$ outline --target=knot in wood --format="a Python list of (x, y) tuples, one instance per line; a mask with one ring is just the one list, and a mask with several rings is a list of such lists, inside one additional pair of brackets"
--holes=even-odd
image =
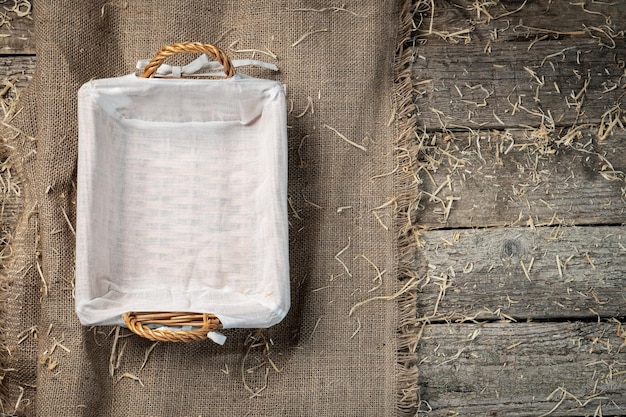
[(526, 253), (526, 245), (519, 239), (510, 239), (503, 242), (501, 251), (503, 258), (522, 258)]

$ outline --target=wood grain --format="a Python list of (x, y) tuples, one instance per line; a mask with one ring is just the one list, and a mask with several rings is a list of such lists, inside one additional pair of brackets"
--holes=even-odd
[(431, 15), (430, 10), (424, 17), (424, 22), (418, 33), (417, 39), (426, 39), (430, 42), (445, 41), (440, 34), (453, 33), (469, 29), (467, 37), (451, 37), (447, 41), (468, 41), (486, 44), (487, 42), (530, 41), (546, 35), (553, 39), (570, 37), (577, 38), (593, 33), (600, 35), (597, 31), (588, 28), (602, 28), (609, 29), (616, 33), (626, 29), (626, 8), (619, 2), (554, 0), (548, 1), (497, 0), (486, 2), (478, 2), (471, 0), (440, 0), (435, 3), (431, 30)]
[(626, 143), (626, 131), (617, 131), (604, 140), (599, 140), (596, 129), (580, 130), (577, 138), (569, 145), (557, 145), (558, 138), (566, 135), (566, 130), (545, 135), (540, 131), (492, 131), (473, 133), (437, 134), (426, 146), (425, 151), (429, 156), (427, 162), (431, 172), (422, 171), (420, 209), (416, 213), (415, 222), (429, 228), (484, 227), (533, 224), (538, 225), (560, 224), (577, 225), (626, 223), (626, 154), (623, 150)]
[(32, 55), (18, 56), (0, 56), (0, 78), (4, 79), (8, 79), (13, 82), (17, 81), (16, 86), (21, 90), (25, 89), (34, 74), (36, 63), (36, 56)]
[(475, 230), (426, 231), (422, 236), (424, 247), (419, 251), (420, 263), (424, 265), (421, 273), (429, 278), (418, 296), (418, 314), (432, 320), (470, 321), (499, 319), (504, 317), (518, 321), (609, 318), (626, 316), (626, 226), (614, 227), (606, 227), (502, 228)]
[[(15, 177), (15, 173), (11, 168), (10, 149), (1, 145), (0, 150), (0, 250), (1, 252), (6, 244), (10, 241), (18, 214), (22, 208), (23, 198), (20, 190), (21, 186), (21, 180)], [(0, 56), (0, 98), (7, 109), (18, 97), (17, 92), (23, 93), (35, 71), (35, 56)]]
[(422, 24), (415, 38), (415, 59), (413, 70), (418, 97), (418, 120), (427, 130), (469, 128), (497, 128), (546, 124), (564, 126), (576, 123), (598, 123), (607, 111), (624, 99), (623, 75), (625, 51), (626, 8), (618, 2), (576, 2), (557, 0), (549, 2), (521, 1), (501, 1), (479, 2), (467, 0), (434, 2), (434, 13), (426, 12), (421, 17)]
[(23, 17), (19, 17), (12, 12), (7, 12), (5, 9), (4, 13), (10, 20), (3, 23), (0, 27), (0, 54), (5, 55), (11, 55), (15, 54), (20, 55), (35, 54), (34, 22), (31, 16)]
[(449, 325), (443, 324), (426, 326), (417, 350), (420, 373), (419, 383), (422, 401), (421, 411), (431, 410), (429, 414), (418, 412), (419, 416), (538, 416), (543, 415), (560, 416), (623, 415), (626, 404), (626, 384), (625, 335), (617, 336), (618, 324), (613, 322), (591, 323), (575, 322), (571, 323), (496, 323)]
[[(425, 280), (418, 297), (417, 313), (427, 324), (418, 351), (422, 405), (418, 415), (442, 416), (459, 415), (499, 416), (556, 415), (622, 415), (626, 406), (624, 335), (618, 337), (617, 324), (608, 318), (626, 316), (626, 155), (623, 151), (626, 134), (617, 128), (605, 138), (601, 131), (610, 116), (623, 118), (624, 86), (624, 70), (626, 10), (620, 3), (556, 0), (550, 2), (446, 0), (434, 3), (434, 14), (425, 13), (415, 39), (413, 72), (423, 165), (419, 175), (421, 195), (412, 221), (425, 229), (420, 236), (424, 246), (416, 252), (416, 266)], [(518, 322), (492, 322), (501, 319)]]
[(427, 48), (416, 48), (419, 58), (414, 61), (413, 72), (417, 93), (418, 121), (427, 130), (478, 128), (495, 128), (548, 125), (563, 126), (579, 123), (599, 123), (604, 113), (623, 100), (623, 57), (626, 53), (626, 43), (620, 41), (614, 49), (600, 48), (595, 40), (562, 39), (541, 41), (531, 47), (530, 41), (494, 43), (489, 52), (484, 52), (484, 46), (475, 43), (444, 45)]

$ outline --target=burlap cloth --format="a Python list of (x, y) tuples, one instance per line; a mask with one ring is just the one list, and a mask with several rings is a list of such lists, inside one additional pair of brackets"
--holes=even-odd
[[(406, 69), (410, 60), (402, 46), (410, 30), (410, 10), (398, 2), (371, 0), (331, 4), (321, 1), (186, 1), (67, 1), (38, 1), (35, 9), (37, 57), (37, 72), (5, 134), (14, 150), (12, 164), (22, 179), (25, 201), (12, 244), (14, 258), (9, 262), (3, 338), (4, 413), (33, 416), (387, 416), (409, 411), (416, 400), (416, 373), (410, 352), (412, 303), (408, 207), (411, 200), (410, 142), (410, 80)], [(292, 308), (284, 323), (263, 331), (229, 330), (223, 348), (210, 341), (186, 344), (153, 344), (122, 329), (81, 327), (75, 314), (73, 297), (77, 130), (77, 89), (89, 79), (119, 76), (132, 72), (137, 59), (149, 58), (164, 45), (185, 40), (215, 43), (228, 50), (232, 58), (256, 57), (279, 65), (279, 74), (262, 70), (254, 75), (277, 79), (286, 85), (289, 104), (289, 184)]]

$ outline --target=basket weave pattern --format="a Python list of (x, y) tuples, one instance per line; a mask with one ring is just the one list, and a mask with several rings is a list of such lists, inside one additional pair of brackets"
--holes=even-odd
[[(211, 314), (201, 313), (171, 312), (129, 312), (122, 315), (126, 325), (131, 331), (144, 338), (155, 341), (178, 342), (185, 342), (206, 340), (208, 333), (221, 327), (221, 322), (217, 317)], [(177, 330), (161, 329), (148, 327), (148, 325), (175, 327), (191, 326), (195, 328), (189, 330)]]

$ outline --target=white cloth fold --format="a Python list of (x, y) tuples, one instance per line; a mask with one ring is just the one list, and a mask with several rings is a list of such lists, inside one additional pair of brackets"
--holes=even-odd
[[(210, 60), (206, 54), (202, 54), (196, 59), (184, 66), (174, 66), (166, 64), (162, 64), (157, 70), (155, 77), (168, 77), (177, 78), (193, 76), (225, 76), (222, 65), (218, 62), (214, 60)], [(235, 68), (246, 66), (254, 66), (264, 68), (273, 71), (279, 71), (278, 67), (274, 64), (264, 62), (259, 60), (247, 59), (241, 60), (232, 60), (231, 62)], [(142, 71), (151, 59), (142, 59), (137, 62), (136, 69)]]

